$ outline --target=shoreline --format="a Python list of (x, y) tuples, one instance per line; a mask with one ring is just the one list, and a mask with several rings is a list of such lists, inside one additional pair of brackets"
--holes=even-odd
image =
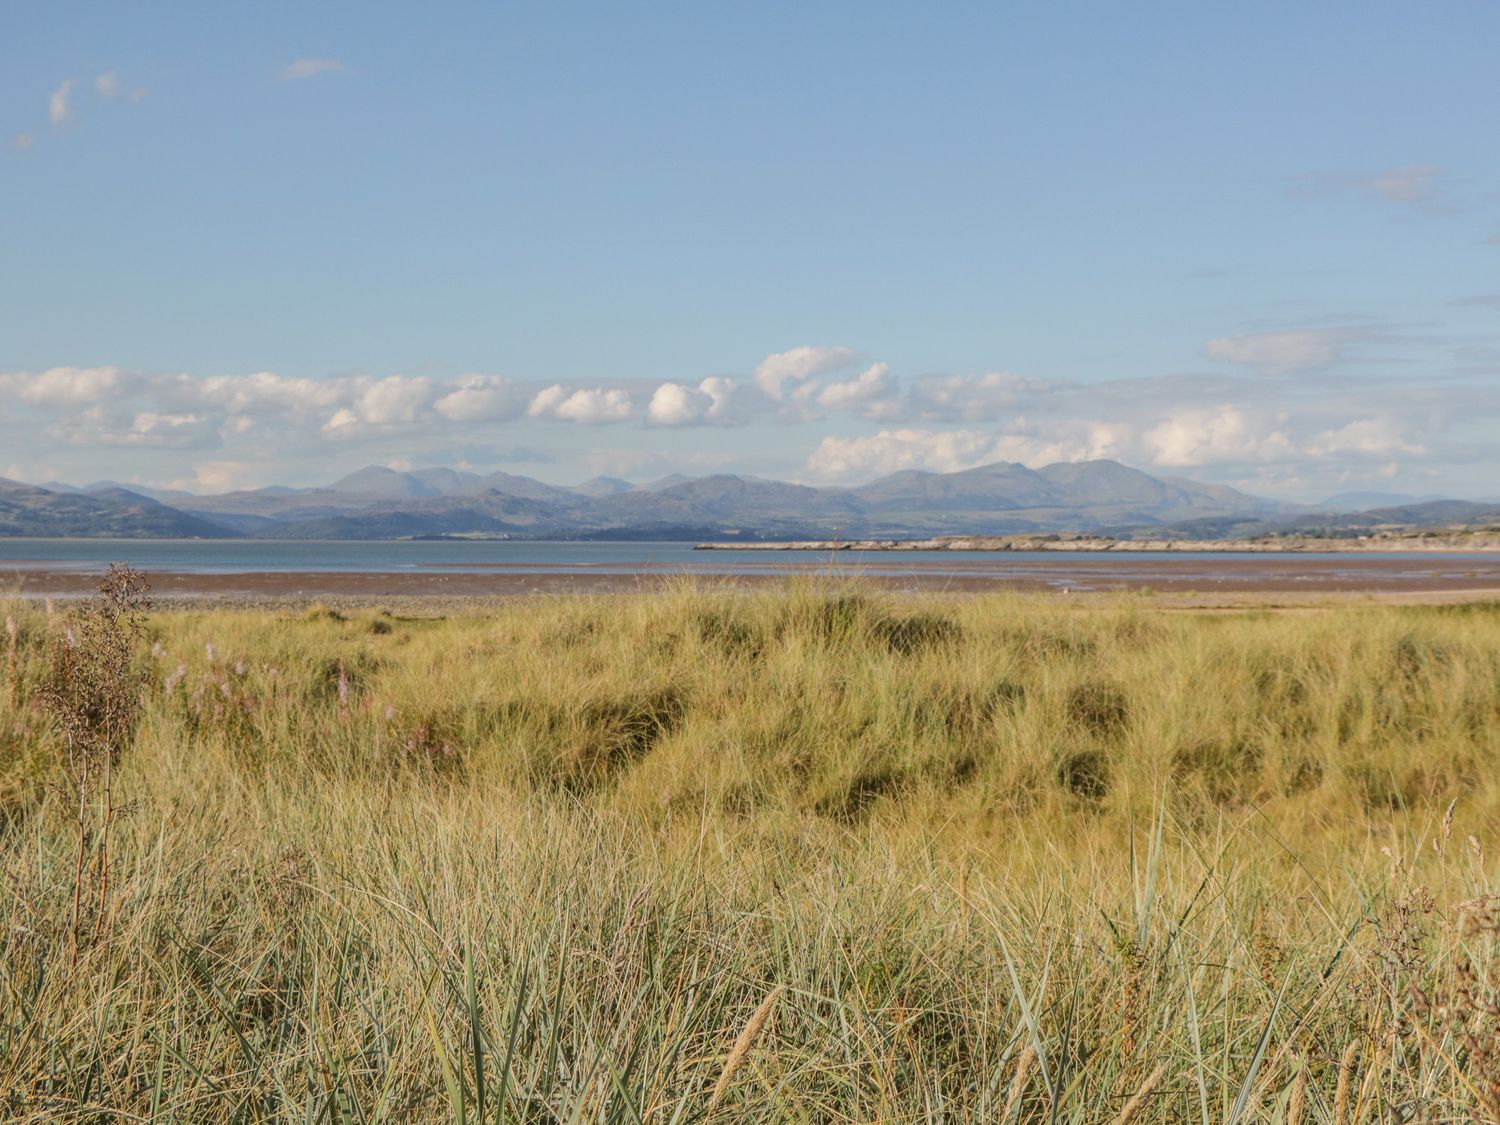
[(1236, 540), (1128, 539), (1081, 535), (940, 536), (916, 540), (883, 539), (779, 541), (749, 542), (717, 541), (694, 544), (694, 551), (929, 552), (992, 552), (1252, 554), (1399, 553), (1421, 554), (1500, 553), (1500, 532), (1493, 533), (1372, 536), (1351, 539), (1308, 537)]
[[(803, 579), (861, 583), (894, 594), (978, 594), (1007, 592), (1087, 597), (1133, 594), (1205, 604), (1248, 603), (1308, 604), (1318, 600), (1348, 601), (1355, 599), (1459, 601), (1500, 601), (1500, 557), (1361, 557), (1356, 552), (1333, 558), (1270, 553), (1230, 562), (1200, 558), (1062, 552), (1046, 558), (976, 559), (947, 563), (884, 559), (878, 553), (840, 566), (812, 560), (794, 569), (751, 566), (746, 570), (666, 568), (634, 571), (497, 569), (460, 571), (444, 568), (414, 571), (269, 571), (215, 572), (160, 569), (147, 571), (156, 595), (163, 603), (212, 605), (309, 604), (338, 600), (374, 606), (398, 600), (430, 603), (549, 596), (653, 593), (684, 582), (747, 591)], [(32, 566), (0, 571), (0, 598), (72, 598), (93, 593), (102, 570)]]

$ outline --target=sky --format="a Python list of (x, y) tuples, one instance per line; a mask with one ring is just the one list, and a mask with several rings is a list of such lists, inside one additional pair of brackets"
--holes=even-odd
[(6, 4), (0, 26), (0, 475), (33, 482), (111, 480), (203, 490), (324, 483), (365, 464), (523, 472), (555, 483), (730, 471), (826, 484), (860, 481), (900, 469), (1113, 458), (1144, 469), (1305, 501), (1348, 490), (1500, 497), (1500, 147), (1495, 144), (1500, 6), (1489, 2), (1167, 3), (628, 3), (82, 3)]

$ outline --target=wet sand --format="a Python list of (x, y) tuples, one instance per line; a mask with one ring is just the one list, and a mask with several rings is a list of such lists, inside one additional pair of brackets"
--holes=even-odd
[[(1059, 555), (1043, 559), (977, 560), (960, 565), (865, 557), (852, 564), (809, 563), (804, 566), (738, 564), (733, 568), (656, 569), (630, 572), (586, 566), (532, 569), (505, 564), (463, 572), (439, 565), (398, 572), (269, 571), (236, 573), (152, 571), (149, 576), (159, 598), (235, 602), (346, 600), (374, 603), (387, 599), (468, 599), (575, 593), (595, 594), (648, 591), (688, 576), (709, 584), (751, 587), (785, 580), (789, 573), (858, 579), (892, 591), (970, 593), (1007, 590), (1080, 594), (1135, 590), (1216, 599), (1251, 597), (1251, 601), (1300, 601), (1313, 596), (1375, 595), (1388, 600), (1444, 601), (1500, 598), (1500, 555), (1459, 557), (1342, 557), (1270, 556), (1228, 559)], [(24, 564), (0, 572), (0, 591), (23, 596), (75, 596), (93, 591), (99, 571)]]

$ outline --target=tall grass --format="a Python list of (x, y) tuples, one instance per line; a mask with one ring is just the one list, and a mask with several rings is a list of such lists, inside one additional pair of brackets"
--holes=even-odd
[(148, 686), (114, 785), (133, 813), (115, 822), (110, 843), (112, 925), (72, 961), (68, 944), (77, 830), (56, 783), (65, 751), (42, 703), (61, 621), (18, 602), (9, 696), (0, 695), (0, 1118), (19, 1121), (911, 1122), (1335, 1122), (1500, 1120), (1495, 1001), (1500, 907), (1483, 843), (1500, 821), (1500, 614), (1487, 607), (1177, 615), (1131, 601), (1087, 605), (1013, 597), (900, 600), (808, 583), (750, 595), (683, 587), (653, 596), (511, 602), (439, 621), (376, 613), (164, 612), (152, 616), (138, 658)]

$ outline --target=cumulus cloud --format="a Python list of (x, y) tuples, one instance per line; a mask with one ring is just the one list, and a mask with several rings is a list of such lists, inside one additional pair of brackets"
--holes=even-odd
[(49, 96), (48, 115), (50, 123), (56, 128), (65, 125), (73, 119), (73, 113), (70, 102), (74, 82), (74, 78), (66, 78)]
[(107, 99), (113, 99), (119, 96), (120, 90), (119, 79), (117, 71), (111, 70), (96, 76), (94, 81), (95, 87), (100, 96)]
[(928, 376), (917, 380), (908, 392), (904, 405), (908, 417), (939, 421), (990, 422), (1014, 412), (1024, 400), (1047, 396), (1064, 385), (1008, 372), (992, 372), (976, 375)]
[(1205, 354), (1210, 358), (1233, 364), (1256, 368), (1267, 374), (1276, 375), (1329, 366), (1341, 358), (1341, 346), (1350, 339), (1350, 331), (1343, 329), (1323, 329), (1258, 333), (1208, 340), (1204, 347)]
[(754, 374), (754, 382), (767, 397), (778, 402), (785, 397), (788, 385), (797, 386), (816, 376), (839, 371), (853, 366), (857, 361), (857, 354), (849, 347), (802, 345), (783, 352), (770, 354), (758, 365)]
[(43, 406), (62, 407), (94, 404), (113, 397), (128, 389), (128, 380), (118, 367), (109, 366), (92, 368), (62, 367), (54, 368), (33, 376), (16, 374), (0, 377), (0, 385), (15, 394), (24, 402)]
[(433, 407), (440, 415), (452, 421), (468, 423), (505, 421), (519, 416), (526, 404), (525, 394), (510, 380), (500, 376), (470, 375), (462, 378), (456, 388), (436, 400)]
[(830, 383), (823, 386), (817, 395), (816, 401), (820, 406), (831, 409), (846, 409), (868, 406), (891, 398), (896, 394), (897, 386), (886, 363), (874, 363), (854, 378), (843, 382)]
[(738, 385), (731, 379), (713, 375), (695, 386), (674, 382), (661, 383), (654, 391), (646, 409), (646, 423), (655, 426), (676, 427), (694, 425), (734, 424), (744, 420), (737, 410)]
[(1034, 467), (1062, 462), (1073, 462), (1100, 459), (1139, 461), (1138, 427), (1130, 423), (1097, 419), (1055, 419), (1039, 422), (1021, 418), (1012, 423), (996, 440), (988, 460), (1015, 462)]
[(12, 143), (13, 151), (20, 152), (24, 152), (33, 147), (35, 140), (33, 133), (23, 131), (16, 134)]
[(1394, 418), (1359, 418), (1339, 428), (1326, 431), (1316, 436), (1308, 445), (1307, 452), (1314, 457), (1326, 457), (1349, 453), (1378, 457), (1385, 457), (1397, 454), (1419, 456), (1426, 452), (1424, 444), (1409, 439)]
[(647, 420), (654, 425), (665, 426), (680, 426), (698, 422), (712, 406), (712, 398), (697, 388), (674, 382), (666, 382), (657, 387), (647, 407)]
[[(315, 379), (269, 372), (208, 375), (136, 372), (107, 365), (0, 374), (0, 445), (16, 463), (40, 462), (56, 451), (110, 450), (93, 475), (124, 476), (128, 450), (166, 462), (171, 451), (216, 450), (208, 464), (304, 462), (336, 448), (342, 458), (359, 448), (377, 464), (438, 449), (496, 449), (522, 441), (547, 447), (553, 457), (581, 462), (587, 453), (553, 427), (618, 425), (677, 430), (830, 417), (829, 428), (800, 439), (781, 427), (761, 445), (748, 438), (729, 443), (660, 434), (619, 443), (649, 446), (667, 471), (693, 463), (687, 456), (712, 453), (714, 467), (757, 465), (780, 476), (791, 456), (803, 457), (808, 478), (845, 481), (912, 467), (948, 471), (999, 460), (1036, 464), (1108, 457), (1151, 470), (1189, 470), (1232, 483), (1366, 477), (1395, 462), (1404, 476), (1436, 464), (1487, 464), (1494, 459), (1491, 435), (1500, 423), (1500, 386), (1456, 365), (1452, 340), (1427, 342), (1448, 364), (1447, 372), (1426, 363), (1409, 378), (1387, 364), (1378, 378), (1353, 379), (1340, 360), (1373, 360), (1391, 332), (1358, 325), (1343, 328), (1261, 333), (1210, 341), (1206, 350), (1229, 371), (1084, 383), (1003, 372), (901, 378), (882, 362), (855, 368), (851, 349), (797, 349), (771, 356), (753, 373), (693, 380), (539, 383), (480, 373), (453, 376), (348, 374)], [(596, 460), (624, 469), (633, 453), (614, 449)], [(1266, 379), (1263, 374), (1292, 372), (1297, 379)], [(767, 371), (781, 397), (766, 394)]]
[(1287, 458), (1295, 452), (1292, 442), (1281, 427), (1285, 416), (1265, 416), (1230, 403), (1216, 408), (1175, 410), (1144, 434), (1143, 444), (1153, 463), (1170, 467), (1200, 466), (1219, 463), (1254, 462)]
[(347, 68), (341, 61), (332, 58), (303, 57), (293, 60), (278, 70), (278, 76), (281, 80), (288, 81), (302, 80), (325, 74), (346, 72)]
[(260, 372), (243, 376), (223, 375), (200, 378), (182, 374), (163, 377), (152, 382), (153, 394), (184, 406), (203, 403), (216, 407), (232, 418), (275, 419), (294, 424), (324, 415), (349, 400), (365, 381), (357, 379), (321, 380), (302, 377), (290, 377), (270, 372)]
[(418, 410), (432, 398), (432, 381), (426, 377), (392, 376), (375, 381), (361, 390), (355, 398), (354, 411), (363, 423), (378, 426), (393, 426), (416, 421)]
[(633, 406), (628, 392), (618, 388), (581, 388), (570, 392), (560, 384), (555, 384), (535, 394), (527, 410), (527, 416), (534, 418), (547, 418), (589, 425), (598, 425), (626, 421), (632, 416)]
[(370, 430), (390, 429), (414, 424), (434, 395), (433, 382), (427, 377), (390, 376), (386, 378), (354, 381), (348, 404), (334, 410), (322, 427), (324, 433), (345, 438)]

